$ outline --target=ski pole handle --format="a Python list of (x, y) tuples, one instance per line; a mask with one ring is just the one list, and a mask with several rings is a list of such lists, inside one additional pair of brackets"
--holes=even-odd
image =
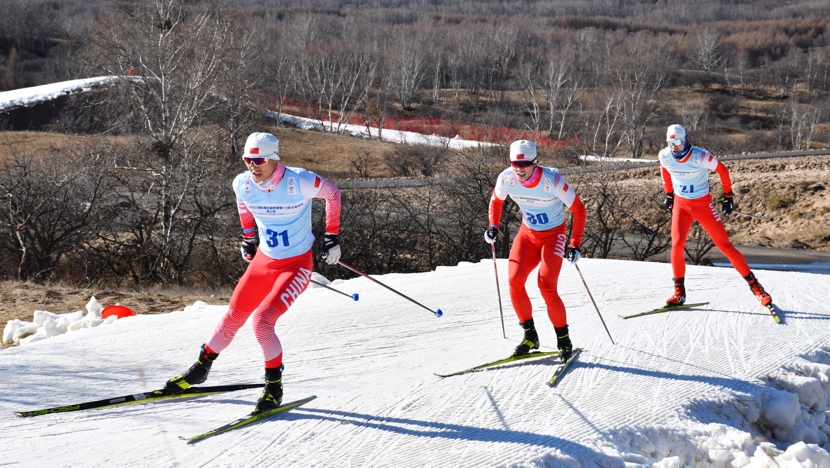
[(313, 280), (309, 280), (313, 283), (342, 295), (352, 298), (355, 302), (359, 300), (359, 296), (357, 293), (350, 295), (340, 291), (320, 282)]
[(438, 317), (442, 317), (443, 313), (440, 308), (434, 311), (420, 303), (399, 292), (366, 274), (361, 272), (350, 266), (346, 264), (341, 261), (338, 261), (338, 264), (368, 279), (387, 289), (404, 298), (412, 302), (429, 311)]
[(773, 218), (767, 218), (751, 214), (745, 213), (735, 210), (731, 212), (741, 215), (752, 218), (759, 219), (766, 221), (773, 221)]

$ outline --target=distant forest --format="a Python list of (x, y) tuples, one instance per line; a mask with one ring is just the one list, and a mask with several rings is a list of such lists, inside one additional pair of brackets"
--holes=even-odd
[(171, 11), (180, 3), (192, 17), (197, 10), (221, 9), (237, 29), (234, 55), (237, 83), (220, 89), (231, 97), (281, 111), (293, 102), (308, 103), (303, 113), (336, 122), (360, 113), (379, 125), (388, 114), (425, 116), (533, 131), (558, 141), (578, 137), (585, 150), (602, 155), (638, 157), (662, 147), (658, 130), (669, 122), (682, 122), (713, 151), (727, 153), (827, 146), (830, 133), (827, 93), (830, 64), (830, 6), (827, 2), (735, 1), (445, 1), (299, 1), (241, 0), (235, 2), (201, 1), (7, 0), (0, 4), (0, 91), (82, 77), (127, 73), (131, 64), (140, 75), (139, 52), (117, 44), (129, 40), (130, 29), (112, 17), (144, 11)]
[[(78, 285), (234, 284), (244, 266), (239, 258), (237, 213), (229, 182), (240, 170), (239, 149), (247, 134), (276, 124), (261, 108), (329, 121), (334, 133), (359, 115), (377, 129), (392, 116), (425, 116), (497, 129), (515, 129), (564, 143), (544, 150), (546, 164), (577, 165), (579, 154), (635, 158), (654, 157), (665, 144), (665, 127), (676, 122), (688, 127), (693, 143), (720, 155), (828, 147), (830, 136), (830, 3), (770, 1), (524, 1), (392, 2), (133, 0), (5, 0), (0, 3), (0, 91), (78, 78), (108, 75), (128, 76), (116, 86), (51, 102), (52, 121), (27, 127), (26, 119), (0, 113), (0, 130), (34, 130), (83, 136), (78, 143), (43, 151), (0, 138), (6, 160), (0, 161), (0, 193), (5, 199), (0, 215), (0, 278), (41, 281), (68, 281)], [(369, 169), (385, 163), (395, 175), (427, 178), (428, 186), (409, 190), (344, 190), (342, 239), (353, 265), (371, 273), (422, 271), (490, 256), (481, 235), (496, 173), (507, 165), (504, 145), (450, 153), (447, 149), (401, 145), (377, 161), (359, 154), (351, 162), (361, 177), (371, 176)], [(631, 258), (642, 260), (667, 249), (669, 223), (658, 184), (629, 189), (611, 172), (572, 177), (589, 211), (584, 254), (606, 259), (616, 241), (627, 243)], [(520, 224), (515, 205), (507, 205), (499, 232), (505, 242)], [(713, 244), (698, 231), (691, 255), (690, 261), (703, 264)], [(316, 259), (315, 269), (335, 278), (346, 274)], [(324, 229), (322, 212), (315, 208), (314, 232)], [(338, 154), (346, 167), (355, 155)]]

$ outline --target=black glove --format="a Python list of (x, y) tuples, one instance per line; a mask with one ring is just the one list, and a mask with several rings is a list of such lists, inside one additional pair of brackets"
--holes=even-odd
[(732, 213), (734, 209), (733, 196), (733, 192), (731, 191), (724, 194), (724, 199), (722, 203), (722, 210), (725, 216), (726, 216)]
[(490, 244), (493, 244), (496, 240), (499, 231), (498, 226), (494, 225), (490, 225), (486, 231), (485, 232), (485, 241)]
[(573, 247), (568, 247), (566, 255), (567, 255), (567, 258), (570, 263), (577, 263), (581, 257), (580, 250), (579, 248)]
[(671, 213), (673, 209), (674, 195), (673, 191), (669, 193), (666, 193), (665, 200), (665, 206), (667, 210)]
[(242, 257), (247, 262), (251, 262), (256, 254), (258, 242), (256, 235), (251, 237), (243, 237), (240, 244)]
[(326, 263), (331, 265), (338, 263), (341, 255), (341, 251), (337, 234), (324, 233), (326, 234), (324, 236), (323, 247), (325, 251), (325, 255)]
[(577, 263), (581, 257), (580, 248), (581, 239), (572, 238), (570, 242), (568, 247), (566, 251), (566, 257), (570, 263)]

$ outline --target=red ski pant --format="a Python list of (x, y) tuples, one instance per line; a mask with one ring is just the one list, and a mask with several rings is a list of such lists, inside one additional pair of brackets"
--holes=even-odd
[(303, 254), (285, 259), (273, 259), (258, 251), (234, 290), (228, 310), (219, 322), (207, 345), (214, 353), (219, 353), (228, 346), (239, 329), (253, 313), (254, 334), (260, 345), (267, 369), (282, 366), (282, 346), (274, 330), (276, 321), (308, 286), (313, 266), (311, 250)]
[(703, 228), (711, 237), (715, 245), (729, 260), (734, 268), (744, 277), (752, 273), (743, 255), (732, 245), (711, 197), (708, 193), (706, 196), (692, 200), (676, 197), (672, 213), (672, 239), (671, 260), (674, 278), (685, 278), (685, 266), (684, 249), (689, 230), (694, 220), (698, 221)]
[(513, 242), (509, 259), (509, 278), (510, 296), (513, 307), (520, 321), (523, 322), (532, 318), (532, 305), (525, 287), (526, 280), (531, 272), (541, 263), (538, 274), (537, 283), (547, 307), (549, 317), (555, 327), (564, 327), (567, 323), (566, 311), (563, 303), (557, 292), (558, 277), (561, 269), (566, 242), (566, 227), (565, 223), (555, 228), (544, 231), (533, 231), (523, 223)]

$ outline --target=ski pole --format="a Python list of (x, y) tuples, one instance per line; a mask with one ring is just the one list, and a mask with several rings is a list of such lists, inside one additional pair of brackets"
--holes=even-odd
[(773, 218), (767, 218), (751, 214), (745, 213), (735, 210), (731, 212), (741, 215), (752, 218), (759, 219), (767, 221), (773, 221)]
[(580, 269), (576, 263), (573, 263), (577, 270), (583, 283), (585, 286), (591, 300), (601, 320), (603, 325), (605, 328), (608, 335), (611, 340), (612, 344), (615, 344), (613, 339), (595, 302), (590, 291), (586, 282), (585, 281)]
[(507, 339), (504, 322), (502, 303), (500, 294), (500, 290), (497, 267), (495, 245), (491, 244), (494, 263), (495, 274), (497, 290), (500, 312), (502, 328), (503, 328), (503, 335), (505, 339)]
[(399, 292), (366, 274), (361, 272), (350, 266), (346, 264), (341, 261), (338, 261), (338, 264), (349, 269), (354, 272), (370, 280), (408, 300), (420, 306), (434, 314), (439, 317), (443, 316), (443, 312), (439, 309), (434, 311), (420, 303)]
[(327, 285), (320, 282), (314, 280), (310, 280), (311, 282), (330, 290), (343, 295), (351, 298), (355, 301), (359, 301), (359, 296), (357, 293), (350, 295), (342, 292)]

